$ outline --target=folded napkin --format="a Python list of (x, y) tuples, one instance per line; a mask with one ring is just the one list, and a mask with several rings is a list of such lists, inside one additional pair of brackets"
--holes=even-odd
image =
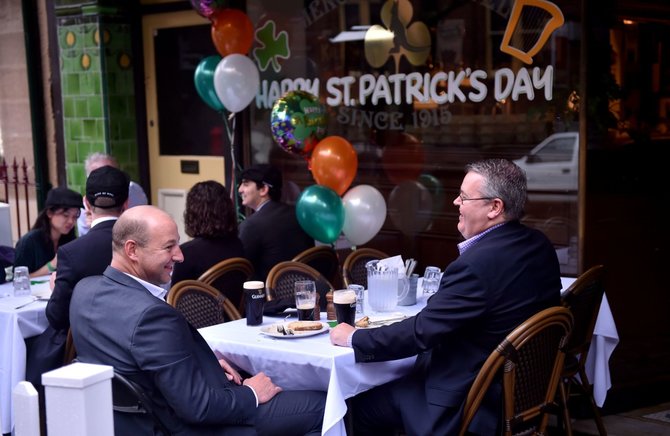
[(408, 317), (400, 312), (389, 312), (382, 314), (377, 314), (369, 315), (368, 317), (370, 324), (384, 325), (389, 324), (400, 321)]
[(405, 272), (406, 270), (404, 262), (401, 255), (398, 255), (379, 260), (377, 267), (392, 269), (393, 268), (397, 269), (399, 278), (405, 277)]

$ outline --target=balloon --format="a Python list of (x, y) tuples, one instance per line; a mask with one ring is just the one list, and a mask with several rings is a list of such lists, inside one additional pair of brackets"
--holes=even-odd
[(341, 195), (348, 189), (356, 175), (358, 164), (357, 154), (352, 145), (344, 138), (337, 136), (330, 136), (323, 139), (317, 144), (312, 153), (310, 161), (312, 173), (317, 183), (328, 187)]
[(218, 8), (222, 7), (225, 1), (221, 0), (190, 0), (192, 6), (198, 14), (206, 18), (210, 18)]
[(380, 192), (375, 188), (369, 185), (359, 185), (350, 189), (342, 198), (345, 212), (345, 217), (342, 231), (348, 241), (355, 245), (360, 245), (364, 244), (370, 240), (378, 233), (385, 221), (387, 209), (385, 200)]
[(410, 134), (401, 131), (401, 133), (388, 136), (385, 138), (382, 159), (382, 166), (387, 176), (393, 183), (398, 184), (406, 180), (416, 180), (423, 170), (425, 162), (425, 157), (423, 149), (419, 140)]
[(432, 175), (427, 173), (422, 173), (418, 178), (418, 182), (422, 184), (428, 190), (431, 195), (433, 202), (433, 210), (437, 213), (442, 212), (446, 204), (446, 195), (445, 190), (441, 182), (436, 177)]
[(194, 80), (196, 89), (199, 95), (204, 102), (213, 109), (219, 111), (223, 110), (224, 108), (219, 99), (214, 88), (214, 73), (217, 66), (221, 59), (221, 57), (217, 55), (213, 55), (205, 58), (198, 64), (194, 74)]
[(245, 56), (240, 54), (232, 54), (223, 58), (216, 67), (214, 75), (214, 85), (216, 93), (224, 107), (230, 111), (236, 113), (242, 110), (252, 102), (259, 88), (260, 82), (258, 69), (252, 60)]
[(334, 191), (327, 187), (319, 185), (311, 185), (304, 190), (298, 199), (296, 206), (296, 213), (298, 221), (303, 229), (312, 237), (317, 240), (326, 243), (330, 243), (338, 239), (344, 223), (345, 213), (341, 198)]
[(211, 35), (214, 45), (221, 56), (225, 57), (231, 54), (239, 54), (246, 55), (251, 48), (254, 38), (254, 29), (252, 23), (246, 14), (240, 10), (236, 9), (222, 9), (217, 11), (211, 16), (212, 22)]
[(275, 101), (271, 113), (271, 133), (276, 143), (287, 152), (303, 156), (308, 154), (325, 135), (327, 126), (326, 109), (313, 94), (303, 91), (290, 91)]
[(388, 203), (389, 205), (388, 210), (390, 219), (401, 232), (406, 235), (413, 235), (427, 229), (431, 221), (433, 202), (431, 195), (427, 189), (421, 184), (415, 181), (404, 181), (393, 189), (389, 196)]

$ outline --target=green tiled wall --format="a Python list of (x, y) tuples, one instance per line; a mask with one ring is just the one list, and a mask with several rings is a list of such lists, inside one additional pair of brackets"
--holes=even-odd
[(93, 10), (93, 14), (82, 13), (83, 8), (71, 7), (59, 16), (58, 39), (60, 55), (61, 77), (67, 179), (69, 187), (84, 193), (85, 183), (84, 161), (91, 152), (102, 152), (112, 154), (118, 161), (121, 168), (128, 172), (133, 180), (138, 180), (138, 154), (136, 136), (135, 98), (133, 79), (133, 62), (130, 25), (117, 18), (109, 21), (106, 16), (95, 15), (101, 11)]

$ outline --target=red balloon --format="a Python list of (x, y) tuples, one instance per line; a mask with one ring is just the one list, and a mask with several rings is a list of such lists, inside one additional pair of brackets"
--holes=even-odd
[(232, 54), (239, 54), (246, 55), (252, 47), (254, 35), (254, 28), (248, 16), (242, 11), (235, 9), (221, 9), (214, 12), (211, 18), (212, 21), (211, 34), (213, 42), (217, 50), (222, 57)]
[(387, 176), (393, 183), (398, 184), (408, 180), (416, 180), (422, 174), (425, 161), (425, 156), (422, 145), (418, 139), (412, 135), (404, 132), (397, 134), (388, 136), (385, 141), (382, 159), (382, 166)]
[(356, 175), (358, 163), (358, 159), (357, 154), (352, 145), (344, 138), (337, 136), (330, 136), (321, 140), (315, 147), (312, 152), (310, 163), (313, 176), (316, 181), (320, 185), (327, 186), (341, 196), (349, 187), (353, 181)]

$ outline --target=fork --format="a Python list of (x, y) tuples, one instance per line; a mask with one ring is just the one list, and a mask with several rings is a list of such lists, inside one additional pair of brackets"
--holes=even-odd
[(39, 300), (38, 299), (37, 297), (32, 297), (32, 300), (30, 301), (15, 307), (14, 309), (16, 310), (27, 306)]

